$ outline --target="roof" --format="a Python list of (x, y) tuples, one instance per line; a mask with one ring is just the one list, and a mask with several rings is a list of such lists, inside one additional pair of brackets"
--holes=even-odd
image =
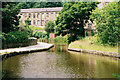
[(27, 9), (23, 9), (19, 10), (22, 12), (20, 13), (25, 12), (49, 12), (53, 11), (51, 12), (56, 11), (61, 11), (62, 7), (54, 7), (50, 8), (37, 8)]

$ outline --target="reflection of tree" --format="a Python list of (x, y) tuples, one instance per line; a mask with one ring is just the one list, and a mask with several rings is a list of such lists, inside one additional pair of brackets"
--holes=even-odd
[(67, 50), (67, 44), (62, 44), (64, 45), (55, 45), (55, 53), (57, 53), (66, 52)]
[(115, 59), (110, 58), (112, 59), (102, 58), (102, 60), (99, 59), (95, 61), (97, 61), (97, 64), (95, 68), (96, 68), (96, 72), (94, 73), (97, 75), (94, 75), (98, 78), (114, 78), (116, 77), (112, 76), (113, 73), (120, 74), (119, 71), (120, 67), (118, 66), (119, 64), (118, 63), (120, 62), (113, 60)]
[(74, 77), (79, 78), (77, 77), (81, 78), (92, 77), (94, 76), (94, 72), (93, 72), (95, 68), (95, 60), (90, 57), (86, 55), (82, 55), (78, 53), (73, 53), (65, 52), (67, 53), (59, 54), (61, 58), (60, 57), (58, 61), (57, 59), (57, 66), (59, 66), (59, 67), (64, 69), (65, 67), (66, 69), (65, 73), (70, 75), (70, 77), (76, 78)]
[(19, 55), (11, 57), (10, 57), (7, 59), (3, 61), (2, 62), (2, 72), (3, 70), (2, 74), (3, 72), (3, 77), (6, 78), (20, 78), (20, 75), (19, 77), (17, 73), (20, 72), (20, 65), (21, 67), (20, 62), (22, 57), (25, 56), (23, 57), (27, 56), (27, 54), (25, 55)]
[[(102, 78), (107, 77), (112, 77), (112, 73), (118, 73), (118, 68), (117, 61), (110, 59), (112, 58), (98, 56), (94, 55), (84, 54), (85, 53), (69, 52), (62, 52), (60, 49), (60, 47), (62, 47), (64, 50), (64, 48), (65, 47), (61, 46), (56, 46), (55, 50), (57, 51), (55, 52), (59, 57), (60, 58), (56, 57), (56, 64), (57, 62), (56, 66), (62, 69), (65, 74), (69, 75), (69, 77), (76, 78), (95, 78), (104, 77)], [(113, 68), (115, 69), (112, 69)]]

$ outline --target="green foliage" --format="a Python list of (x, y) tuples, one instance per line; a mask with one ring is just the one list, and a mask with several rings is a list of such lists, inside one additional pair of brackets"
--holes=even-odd
[(2, 32), (3, 32), (7, 33), (11, 31), (15, 31), (19, 29), (18, 28), (17, 26), (19, 25), (19, 18), (21, 18), (16, 15), (18, 15), (20, 10), (19, 7), (15, 6), (19, 3), (11, 2), (3, 2), (2, 5)]
[(48, 21), (45, 25), (45, 31), (48, 33), (54, 33), (54, 31), (55, 23), (52, 21)]
[(5, 43), (18, 43), (27, 42), (29, 37), (25, 32), (17, 31), (12, 31), (14, 32), (10, 32), (6, 34), (7, 33), (2, 33), (2, 42)]
[(38, 8), (51, 7), (61, 7), (62, 6), (62, 2), (2, 2), (2, 31), (5, 33), (7, 33), (11, 31), (16, 31), (20, 28), (16, 27), (19, 25), (19, 18), (21, 17), (17, 16), (19, 14), (20, 10), (21, 9), (34, 8)]
[(86, 32), (86, 36), (88, 36), (88, 32)]
[(29, 19), (28, 19), (26, 20), (25, 21), (25, 25), (23, 25), (21, 21), (19, 24), (21, 24), (17, 27), (19, 27), (19, 31), (23, 31), (27, 33), (30, 37), (32, 36), (33, 32), (32, 28), (29, 26)]
[(114, 73), (112, 75), (120, 80), (120, 75), (118, 75)]
[(44, 29), (40, 27), (30, 26), (29, 27), (33, 30), (44, 30)]
[(34, 31), (33, 33), (33, 37), (40, 38), (48, 38), (47, 33), (39, 31)]
[(62, 43), (68, 43), (68, 36), (65, 37), (61, 36), (57, 36), (54, 40), (55, 42)]
[(93, 30), (91, 30), (91, 36), (94, 36), (95, 32), (94, 34)]
[(19, 7), (23, 9), (34, 8), (40, 8), (53, 7), (62, 7), (63, 3), (62, 5), (62, 2), (20, 2), (18, 5)]
[(92, 9), (95, 9), (96, 5), (96, 3), (94, 2), (70, 2), (72, 3), (68, 3), (64, 4), (63, 9), (61, 11), (59, 16), (57, 17), (55, 31), (55, 35), (61, 35), (59, 34), (65, 35), (70, 33), (72, 38), (70, 39), (75, 40), (77, 39), (77, 35), (78, 36), (84, 37), (85, 35), (84, 25), (88, 22), (89, 18), (90, 14), (91, 15), (90, 11), (91, 13)]
[(95, 26), (97, 30), (97, 42), (104, 45), (111, 45), (113, 46), (117, 44), (120, 40), (120, 29), (119, 24), (120, 26), (119, 19), (120, 16), (118, 11), (119, 7), (119, 6), (118, 2), (111, 2), (113, 3), (109, 3), (104, 7), (100, 9), (97, 9), (92, 12), (91, 19), (94, 19), (96, 23), (96, 26)]

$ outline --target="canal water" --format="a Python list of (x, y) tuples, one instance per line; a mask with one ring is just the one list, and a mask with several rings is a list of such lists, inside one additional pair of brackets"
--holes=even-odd
[(82, 53), (72, 52), (67, 50), (68, 45), (57, 45), (57, 43), (54, 47), (47, 51), (31, 53), (27, 54), (18, 55), (11, 57), (10, 57), (2, 62), (2, 68), (4, 77), (11, 78), (116, 78), (111, 74), (120, 74), (119, 71), (120, 69), (118, 60), (113, 58), (94, 55)]

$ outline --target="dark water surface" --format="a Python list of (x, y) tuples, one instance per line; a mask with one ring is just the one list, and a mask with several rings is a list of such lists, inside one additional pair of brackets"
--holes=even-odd
[(7, 77), (10, 78), (20, 78), (18, 77), (27, 78), (114, 78), (113, 73), (118, 74), (120, 69), (118, 65), (118, 60), (116, 60), (113, 58), (100, 56), (87, 54), (74, 52), (67, 51), (67, 46), (63, 45), (54, 45), (56, 46), (47, 51), (39, 52), (32, 53), (28, 54), (19, 55), (11, 57), (3, 61), (2, 66), (2, 68), (4, 72), (3, 74)]

